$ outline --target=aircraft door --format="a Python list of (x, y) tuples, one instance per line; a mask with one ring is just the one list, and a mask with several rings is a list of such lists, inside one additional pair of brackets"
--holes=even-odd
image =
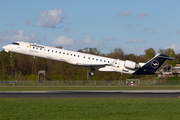
[(22, 51), (25, 52), (27, 51), (27, 43), (22, 43)]

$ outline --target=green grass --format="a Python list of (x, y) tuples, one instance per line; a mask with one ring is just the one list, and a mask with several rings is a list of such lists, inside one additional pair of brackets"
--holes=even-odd
[(30, 119), (37, 120), (78, 120), (119, 120), (119, 119), (124, 120), (168, 120), (172, 119), (175, 120), (180, 118), (180, 108), (179, 110), (180, 103), (180, 98), (173, 99), (147, 98), (149, 99), (143, 98), (72, 98), (62, 98), (64, 99), (57, 98), (51, 99), (45, 98), (47, 99), (27, 98), (0, 98), (0, 120), (26, 120)]
[(69, 90), (180, 90), (180, 85), (161, 85), (157, 86), (2, 86), (0, 87), (0, 91), (52, 91)]

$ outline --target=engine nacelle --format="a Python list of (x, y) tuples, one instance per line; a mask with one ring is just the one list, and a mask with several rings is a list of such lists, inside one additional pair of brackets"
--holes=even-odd
[(139, 69), (140, 67), (140, 65), (135, 63), (135, 62), (127, 60), (126, 60), (124, 64), (125, 67), (131, 69)]

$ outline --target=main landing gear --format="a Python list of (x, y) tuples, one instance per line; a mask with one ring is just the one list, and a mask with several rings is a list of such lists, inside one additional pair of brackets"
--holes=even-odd
[(94, 76), (96, 74), (92, 71), (90, 71), (89, 74), (90, 76)]
[(94, 70), (95, 72), (95, 68), (91, 67), (90, 66), (90, 70), (89, 74), (90, 76), (94, 76), (95, 75)]

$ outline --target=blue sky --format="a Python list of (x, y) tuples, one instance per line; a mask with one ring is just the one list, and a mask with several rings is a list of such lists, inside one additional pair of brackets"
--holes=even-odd
[(144, 54), (144, 50), (153, 47), (157, 53), (159, 49), (165, 49), (170, 48), (174, 49), (175, 53), (180, 53), (180, 13), (179, 0), (115, 0), (52, 0), (54, 1), (46, 0), (37, 1), (33, 0), (29, 1), (23, 0), (10, 1), (4, 0), (0, 0), (0, 13), (1, 17), (0, 22), (0, 47), (15, 41), (20, 41), (35, 42), (39, 44), (51, 46), (60, 46), (65, 47), (65, 49), (75, 50), (82, 49), (86, 47), (92, 47), (97, 49), (104, 53), (110, 53), (115, 48), (120, 47), (127, 54), (132, 53), (138, 55)]

